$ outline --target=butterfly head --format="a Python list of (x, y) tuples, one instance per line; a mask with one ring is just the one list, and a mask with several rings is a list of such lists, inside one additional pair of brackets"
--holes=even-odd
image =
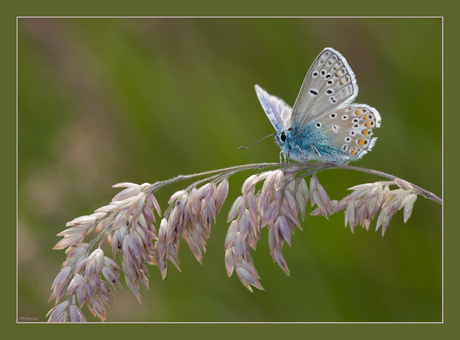
[(287, 129), (289, 130), (284, 130), (275, 134), (275, 143), (282, 149), (286, 147), (289, 144), (290, 132), (293, 129), (291, 128)]

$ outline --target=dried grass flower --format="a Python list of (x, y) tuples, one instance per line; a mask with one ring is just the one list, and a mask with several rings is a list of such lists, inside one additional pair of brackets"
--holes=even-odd
[[(404, 223), (411, 216), (416, 199), (419, 195), (442, 204), (442, 200), (431, 193), (411, 183), (377, 171), (327, 163), (305, 164), (270, 163), (245, 165), (191, 175), (179, 176), (170, 180), (151, 184), (119, 183), (113, 187), (124, 189), (116, 194), (109, 204), (98, 209), (91, 215), (78, 217), (66, 224), (66, 229), (58, 234), (62, 238), (53, 249), (66, 249), (66, 258), (52, 285), (52, 293), (49, 301), (55, 300), (55, 305), (47, 314), (49, 322), (87, 322), (82, 310), (85, 304), (93, 316), (104, 322), (107, 317), (106, 308), (113, 304), (114, 290), (123, 286), (119, 280), (120, 272), (124, 271), (125, 283), (141, 303), (140, 285), (149, 286), (147, 265), (157, 266), (163, 279), (167, 273), (167, 263), (171, 263), (180, 271), (179, 251), (181, 239), (185, 241), (198, 262), (202, 263), (211, 228), (223, 206), (229, 193), (229, 177), (240, 171), (257, 169), (263, 172), (249, 176), (242, 185), (241, 194), (234, 201), (228, 212), (227, 219), (229, 225), (224, 246), (224, 259), (228, 277), (235, 272), (243, 285), (252, 292), (252, 287), (262, 290), (261, 278), (255, 267), (251, 254), (251, 249), (255, 251), (259, 240), (263, 237), (263, 228), (267, 229), (269, 250), (273, 261), (289, 276), (289, 269), (281, 249), (285, 243), (291, 246), (292, 236), (297, 228), (302, 230), (301, 220), (304, 221), (308, 205), (313, 209), (309, 215), (328, 217), (340, 211), (344, 211), (345, 226), (349, 225), (352, 232), (358, 224), (367, 229), (376, 218), (376, 231), (381, 227), (383, 236), (396, 211), (403, 210)], [(341, 200), (331, 200), (327, 192), (318, 180), (317, 173), (323, 170), (340, 168), (363, 171), (390, 179), (390, 181), (361, 184), (350, 188), (352, 192)], [(154, 195), (156, 191), (168, 184), (202, 177), (184, 189), (171, 194), (164, 215)], [(105, 242), (111, 246), (110, 254), (105, 254), (100, 246)], [(309, 185), (304, 179), (311, 175)]]

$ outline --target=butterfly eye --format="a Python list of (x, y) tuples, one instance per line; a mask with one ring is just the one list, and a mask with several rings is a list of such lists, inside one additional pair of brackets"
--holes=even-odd
[(283, 131), (281, 135), (281, 139), (284, 143), (286, 140), (286, 135)]

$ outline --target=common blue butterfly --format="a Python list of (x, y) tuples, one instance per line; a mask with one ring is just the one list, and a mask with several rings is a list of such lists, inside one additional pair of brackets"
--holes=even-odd
[(302, 162), (313, 160), (343, 164), (359, 159), (373, 148), (377, 138), (372, 138), (372, 129), (380, 126), (381, 118), (377, 110), (365, 104), (351, 104), (358, 94), (358, 86), (353, 72), (346, 60), (341, 54), (332, 48), (325, 48), (315, 60), (308, 71), (296, 100), (293, 109), (281, 99), (268, 93), (256, 84), (255, 89), (260, 102), (268, 118), (276, 130), (275, 137), (275, 143), (281, 148), (280, 159), (283, 153), (285, 161), (290, 159)]

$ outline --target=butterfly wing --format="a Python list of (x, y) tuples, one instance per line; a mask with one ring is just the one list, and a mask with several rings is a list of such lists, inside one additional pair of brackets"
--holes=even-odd
[(360, 158), (372, 149), (377, 138), (371, 138), (373, 128), (380, 128), (381, 117), (377, 110), (365, 104), (352, 104), (337, 108), (330, 113), (319, 120), (321, 134), (327, 137), (328, 144), (323, 149), (318, 144), (318, 147), (323, 154), (329, 156), (334, 160), (337, 156), (339, 161), (355, 160)]
[(278, 133), (288, 129), (289, 127), (288, 125), (291, 118), (292, 108), (288, 105), (281, 99), (275, 96), (269, 94), (263, 89), (259, 86), (255, 84), (255, 89), (259, 100), (267, 116), (274, 127)]
[(315, 60), (307, 73), (293, 108), (291, 119), (289, 126), (300, 130), (309, 122), (314, 119), (318, 119), (342, 105), (349, 103), (355, 99), (358, 93), (358, 88), (354, 73), (351, 69), (346, 60), (340, 53), (331, 48), (325, 48)]

